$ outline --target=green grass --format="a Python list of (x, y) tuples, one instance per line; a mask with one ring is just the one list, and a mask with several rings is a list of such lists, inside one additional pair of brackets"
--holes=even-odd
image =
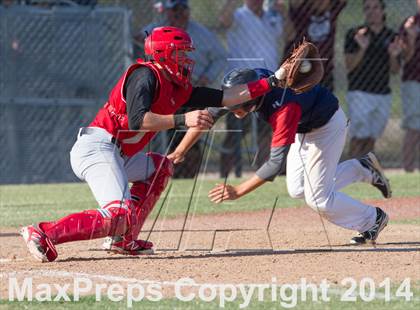
[[(70, 213), (97, 206), (86, 184), (80, 183), (70, 184), (18, 185), (0, 186), (0, 213), (2, 214), (0, 227), (14, 227), (37, 221), (55, 219)], [(198, 182), (192, 203), (192, 207), (197, 214), (236, 211), (250, 211), (271, 208), (276, 197), (278, 197), (278, 208), (303, 206), (303, 202), (289, 198), (286, 191), (284, 177), (279, 177), (275, 182), (267, 184), (263, 187), (237, 201), (227, 203), (217, 206), (210, 203), (207, 198), (207, 192), (218, 180), (206, 180)], [(415, 300), (408, 302), (402, 299), (393, 300), (389, 302), (379, 299), (369, 302), (364, 302), (359, 299), (357, 302), (342, 302), (338, 296), (330, 294), (331, 302), (305, 302), (299, 301), (294, 309), (395, 309), (419, 309), (420, 283), (413, 284), (412, 288)], [(99, 309), (127, 309), (126, 301), (113, 302), (104, 297), (101, 302), (96, 302), (94, 296), (83, 297), (80, 302), (9, 302), (5, 300), (0, 300), (0, 309)], [(170, 194), (164, 212), (165, 216), (171, 217), (183, 214), (187, 208), (190, 195), (193, 185), (192, 180), (174, 180)], [(218, 300), (207, 303), (197, 298), (190, 302), (183, 302), (176, 299), (165, 299), (158, 302), (144, 301), (134, 303), (133, 309), (220, 309)], [(393, 186), (394, 197), (420, 197), (420, 174), (390, 174), (390, 179)], [(380, 193), (374, 188), (366, 184), (356, 184), (346, 188), (345, 192), (359, 199), (381, 199)], [(278, 309), (282, 308), (279, 302), (271, 302), (268, 297), (262, 302), (254, 295), (250, 305), (245, 309)], [(242, 301), (238, 300), (234, 302), (226, 302), (225, 309), (238, 309)], [(398, 221), (398, 223), (420, 225), (420, 219)], [(235, 184), (241, 181), (235, 180)], [(395, 289), (390, 292), (395, 293)]]
[[(14, 227), (44, 220), (51, 220), (76, 212), (87, 209), (93, 209), (97, 207), (89, 188), (85, 183), (73, 183), (69, 184), (21, 185), (12, 185), (0, 186), (0, 227)], [(304, 206), (303, 201), (289, 198), (287, 193), (284, 177), (278, 177), (275, 182), (267, 184), (237, 201), (232, 201), (217, 205), (211, 203), (207, 197), (208, 191), (218, 182), (224, 182), (220, 180), (206, 180), (197, 182), (191, 205), (191, 213), (200, 214), (205, 214), (227, 212), (250, 211), (272, 208), (274, 201), (278, 196), (277, 208)], [(171, 191), (160, 216), (171, 217), (183, 215), (187, 210), (193, 186), (192, 180), (174, 180)], [(414, 174), (394, 174), (390, 176), (394, 197), (411, 197), (420, 196), (420, 173)], [(381, 199), (380, 193), (370, 185), (362, 183), (349, 186), (344, 191), (353, 197), (364, 200), (369, 199)], [(160, 205), (160, 201), (154, 211), (155, 215)], [(234, 185), (241, 180), (233, 180)]]
[(403, 224), (416, 225), (420, 226), (420, 218), (416, 218), (416, 219), (397, 220), (391, 220), (392, 223), (397, 224)]

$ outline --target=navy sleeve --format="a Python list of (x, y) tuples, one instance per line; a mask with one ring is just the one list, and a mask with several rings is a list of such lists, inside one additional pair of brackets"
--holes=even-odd
[(157, 80), (154, 74), (150, 68), (143, 66), (141, 66), (129, 75), (124, 86), (124, 95), (126, 99), (126, 102), (129, 130), (139, 130), (142, 126), (145, 113), (150, 111), (156, 90)]

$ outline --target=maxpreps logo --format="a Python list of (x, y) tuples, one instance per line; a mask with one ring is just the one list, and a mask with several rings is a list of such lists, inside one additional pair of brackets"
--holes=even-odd
[(131, 308), (135, 302), (140, 302), (146, 300), (153, 302), (160, 302), (164, 297), (162, 286), (167, 285), (167, 290), (174, 290), (169, 295), (182, 302), (190, 302), (199, 301), (208, 303), (212, 302), (220, 308), (224, 308), (230, 303), (235, 307), (242, 309), (250, 306), (251, 302), (272, 302), (283, 308), (294, 308), (300, 303), (310, 302), (327, 303), (331, 301), (331, 294), (341, 302), (370, 302), (376, 299), (380, 299), (385, 302), (397, 299), (405, 300), (406, 303), (414, 300), (414, 294), (411, 288), (411, 278), (405, 278), (400, 284), (398, 288), (394, 289), (396, 283), (389, 278), (385, 278), (382, 282), (377, 283), (371, 278), (363, 278), (359, 281), (351, 277), (345, 278), (340, 282), (340, 286), (332, 287), (325, 278), (318, 283), (311, 282), (302, 277), (298, 283), (278, 283), (277, 279), (273, 277), (271, 282), (255, 284), (216, 284), (196, 283), (192, 278), (182, 278), (174, 282), (161, 282), (139, 281), (132, 279), (123, 283), (116, 282), (94, 283), (91, 279), (84, 277), (74, 277), (72, 283), (60, 284), (55, 283), (51, 284), (46, 283), (34, 285), (31, 277), (20, 280), (14, 277), (9, 277), (9, 301), (33, 301), (44, 302), (48, 301), (73, 302), (80, 301), (80, 296), (93, 295), (97, 302), (107, 299), (113, 302), (125, 302), (127, 307)]
[(47, 302), (51, 301), (58, 302), (76, 302), (80, 301), (80, 296), (89, 295), (94, 295), (97, 302), (99, 302), (106, 298), (111, 301), (116, 302), (126, 301), (127, 307), (131, 308), (134, 302), (145, 300), (156, 302), (163, 299), (162, 286), (158, 283), (128, 283), (125, 285), (118, 283), (94, 283), (91, 279), (83, 277), (75, 277), (71, 283), (60, 284), (56, 283), (48, 283), (34, 284), (31, 277), (20, 280), (14, 277), (9, 277), (8, 297), (9, 301), (25, 301), (23, 300), (42, 302)]
[[(301, 295), (302, 300), (308, 300), (306, 294), (310, 291), (314, 295), (311, 300), (327, 302), (331, 300), (328, 296), (329, 285), (325, 279), (319, 285), (308, 282), (303, 278), (299, 284), (279, 284), (274, 277), (271, 283), (253, 284), (199, 284), (190, 278), (181, 278), (175, 282), (169, 283), (177, 300), (185, 302), (192, 302), (196, 300), (216, 303), (220, 308), (224, 308), (228, 303), (239, 300), (239, 309), (247, 308), (254, 299), (263, 303), (267, 297), (273, 302), (279, 302), (281, 307), (292, 308), (296, 306)], [(84, 277), (75, 277), (71, 283), (60, 284), (54, 283), (44, 283), (35, 285), (31, 278), (18, 279), (14, 277), (9, 277), (9, 301), (25, 301), (23, 300), (42, 302), (78, 302), (83, 295), (94, 295), (97, 302), (107, 299), (113, 302), (126, 302), (127, 307), (131, 308), (135, 302), (147, 301), (156, 302), (163, 300), (163, 283), (155, 282), (148, 283), (130, 282), (124, 284), (120, 283), (94, 283), (91, 279)]]

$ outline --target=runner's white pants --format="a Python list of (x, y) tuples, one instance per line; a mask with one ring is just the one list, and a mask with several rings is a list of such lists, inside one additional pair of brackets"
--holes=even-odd
[(287, 159), (287, 166), (286, 179), (288, 191), (292, 198), (304, 198), (307, 204), (329, 221), (341, 227), (362, 232), (372, 228), (376, 219), (376, 212), (375, 208), (362, 203), (337, 190), (356, 182), (371, 182), (372, 176), (369, 170), (364, 168), (357, 159), (348, 160), (338, 164), (344, 147), (348, 125), (347, 119), (340, 107), (327, 124), (306, 134), (296, 134), (295, 141), (291, 146)]
[(113, 201), (117, 200), (130, 199), (130, 191), (128, 182), (141, 181), (145, 180), (151, 176), (155, 170), (153, 160), (143, 153), (138, 153), (131, 157), (121, 156), (119, 149), (111, 141), (112, 135), (102, 128), (90, 128), (92, 133), (80, 136), (80, 131), (77, 140), (70, 153), (71, 165), (74, 172), (78, 178), (87, 182), (92, 192), (100, 207), (102, 207)]

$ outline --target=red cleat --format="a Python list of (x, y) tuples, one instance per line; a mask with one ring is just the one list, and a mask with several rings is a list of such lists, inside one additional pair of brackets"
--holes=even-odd
[(107, 251), (119, 254), (130, 255), (140, 255), (153, 254), (154, 252), (153, 247), (153, 243), (148, 241), (140, 240), (127, 240), (120, 236), (115, 236), (111, 237), (107, 237), (104, 242), (102, 246)]
[(43, 262), (51, 262), (55, 260), (58, 255), (54, 245), (51, 241), (39, 227), (38, 225), (30, 225), (23, 228), (19, 231), (23, 238), (29, 251), (36, 260)]

